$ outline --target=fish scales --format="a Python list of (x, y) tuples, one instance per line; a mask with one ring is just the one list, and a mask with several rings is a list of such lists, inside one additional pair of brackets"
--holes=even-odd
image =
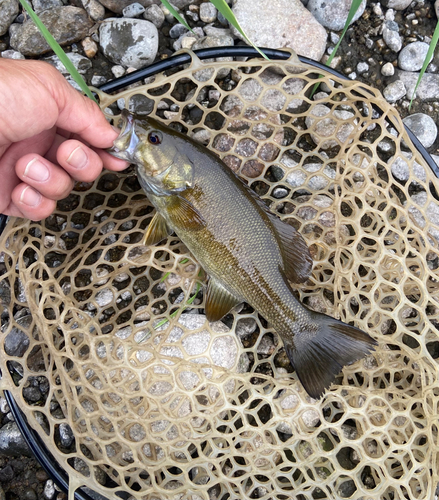
[(355, 327), (306, 308), (294, 295), (291, 284), (306, 281), (312, 269), (312, 260), (305, 242), (297, 231), (269, 212), (264, 204), (216, 155), (186, 136), (149, 117), (141, 119), (123, 109), (121, 116), (123, 122), (121, 132), (110, 151), (114, 155), (135, 164), (139, 181), (157, 211), (146, 232), (144, 244), (155, 244), (167, 237), (170, 231), (175, 231), (210, 277), (205, 296), (205, 310), (208, 321), (219, 320), (237, 304), (245, 301), (263, 315), (282, 339), (287, 354), (299, 378), (308, 394), (316, 398), (321, 396), (344, 366), (368, 354), (376, 343), (368, 334)]

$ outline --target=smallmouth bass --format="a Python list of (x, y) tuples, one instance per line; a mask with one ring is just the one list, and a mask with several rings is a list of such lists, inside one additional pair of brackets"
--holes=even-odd
[(240, 302), (247, 302), (265, 318), (282, 338), (286, 352), (301, 382), (308, 394), (314, 398), (319, 398), (345, 365), (361, 358), (370, 352), (376, 343), (368, 334), (355, 327), (308, 309), (295, 298), (290, 283), (304, 283), (311, 273), (313, 262), (305, 241), (295, 229), (270, 212), (262, 200), (213, 153), (188, 137), (149, 117), (140, 118), (123, 109), (121, 116), (123, 121), (120, 134), (109, 153), (135, 164), (139, 182), (157, 211), (146, 232), (144, 245), (155, 245), (174, 231), (210, 276), (205, 297), (205, 314), (209, 321), (218, 321)]

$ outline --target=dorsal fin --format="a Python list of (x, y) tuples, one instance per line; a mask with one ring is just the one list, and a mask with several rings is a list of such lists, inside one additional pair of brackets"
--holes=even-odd
[(284, 271), (287, 278), (294, 283), (303, 283), (308, 279), (312, 272), (313, 262), (309, 249), (304, 239), (298, 231), (292, 226), (281, 220), (278, 216), (271, 212), (264, 202), (242, 179), (238, 177), (241, 181), (243, 186), (247, 191), (264, 211), (270, 219), (280, 239), (281, 245), (281, 250), (284, 262)]
[(304, 239), (298, 231), (292, 226), (282, 221), (276, 216), (270, 213), (271, 220), (281, 241), (281, 249), (284, 261), (284, 271), (287, 278), (294, 283), (302, 283), (306, 281), (312, 272), (313, 262), (309, 249)]
[(241, 302), (241, 301), (228, 292), (224, 287), (213, 278), (210, 278), (207, 289), (206, 297), (205, 312), (207, 320), (211, 322), (218, 321), (224, 316), (235, 306)]

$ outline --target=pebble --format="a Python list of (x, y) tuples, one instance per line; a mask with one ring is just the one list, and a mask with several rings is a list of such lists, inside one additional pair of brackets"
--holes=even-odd
[[(133, 3), (133, 0), (98, 0), (101, 4), (111, 11), (117, 14), (122, 14), (124, 9)], [(141, 0), (138, 2), (145, 7), (151, 4), (151, 2), (147, 0)], [(171, 2), (175, 5), (175, 0)]]
[(403, 40), (397, 30), (391, 29), (390, 30), (388, 26), (384, 26), (383, 31), (383, 37), (384, 41), (389, 48), (393, 51), (398, 53), (401, 49)]
[[(194, 50), (213, 47), (234, 46), (234, 41), (232, 37), (227, 35), (223, 35), (221, 36), (207, 36), (203, 37), (198, 40), (192, 45), (192, 49)], [(218, 78), (224, 78), (230, 73), (230, 69), (226, 67), (219, 70), (217, 74)], [(225, 57), (221, 58), (217, 58), (216, 61), (221, 61), (225, 62), (230, 61), (234, 58), (228, 58)], [(206, 62), (212, 61), (212, 59), (207, 59)]]
[(384, 64), (381, 69), (381, 74), (384, 76), (392, 76), (394, 75), (395, 69), (392, 63), (388, 62)]
[(423, 113), (414, 113), (416, 114), (410, 115), (403, 119), (403, 123), (411, 130), (425, 148), (428, 148), (433, 145), (437, 137), (437, 127), (433, 119), (429, 116)]
[(115, 77), (115, 78), (119, 78), (123, 76), (124, 75), (126, 71), (124, 67), (120, 65), (116, 65), (111, 68), (111, 70), (112, 72)]
[(55, 8), (53, 7), (58, 7), (63, 6), (63, 4), (61, 0), (33, 0), (32, 3), (34, 11), (38, 14), (45, 10)]
[(217, 9), (212, 3), (208, 2), (206, 3), (202, 3), (200, 6), (200, 20), (206, 23), (211, 23), (215, 21), (217, 17)]
[[(313, 15), (320, 24), (327, 28), (338, 32), (344, 28), (352, 2), (351, 0), (308, 0), (307, 8)], [(366, 0), (362, 0), (362, 1), (358, 9), (351, 22), (351, 24), (361, 17), (366, 7)]]
[(88, 58), (92, 59), (97, 53), (98, 51), (98, 47), (95, 41), (90, 38), (91, 37), (86, 37), (83, 41), (82, 39), (81, 45), (83, 46), (84, 52)]
[(2, 58), (19, 60), (21, 59), (25, 59), (24, 55), (17, 51), (13, 50), (7, 50), (0, 53), (0, 54)]
[(179, 24), (176, 24), (171, 28), (169, 32), (169, 36), (174, 39), (178, 38), (182, 35), (186, 34), (188, 32), (187, 28), (183, 25), (178, 23)]
[(0, 36), (6, 34), (10, 26), (19, 13), (19, 4), (17, 0), (3, 0), (0, 4)]
[(413, 0), (382, 0), (381, 2), (384, 6), (389, 8), (390, 9), (399, 10), (403, 10), (407, 8)]
[(48, 500), (50, 500), (54, 497), (56, 493), (55, 486), (53, 480), (49, 479), (50, 480), (47, 480), (45, 484), (43, 493), (45, 498)]
[[(42, 21), (58, 43), (62, 46), (69, 45), (80, 41), (88, 35), (88, 30), (92, 27), (93, 23), (88, 17), (87, 12), (83, 9), (71, 6), (57, 7), (41, 12), (39, 16)], [(10, 30), (10, 46), (26, 56), (36, 56), (41, 55), (51, 50), (49, 46), (33, 22), (29, 19), (22, 24), (12, 24)]]
[(145, 11), (146, 10), (144, 6), (137, 2), (136, 2), (129, 5), (123, 9), (122, 13), (125, 18), (136, 18), (141, 16)]
[(409, 71), (419, 71), (422, 67), (429, 48), (429, 44), (422, 42), (412, 42), (407, 45), (403, 48), (399, 54), (398, 59), (398, 65), (402, 70)]
[(105, 7), (97, 0), (82, 0), (82, 4), (84, 8), (87, 12), (91, 19), (95, 21), (100, 21), (104, 19), (105, 15)]
[[(298, 54), (316, 60), (320, 60), (325, 52), (327, 34), (325, 29), (303, 5), (299, 0), (273, 0), (269, 2), (265, 0), (235, 0), (232, 10), (248, 37), (258, 46), (280, 49), (286, 47), (291, 48)], [(232, 31), (234, 36), (244, 40), (241, 34), (233, 28)]]
[[(437, 101), (439, 98), (439, 75), (431, 73), (424, 73), (423, 78), (422, 78), (416, 91), (416, 97), (423, 101)], [(409, 72), (398, 70), (396, 73), (399, 80), (403, 82), (407, 90), (407, 95), (412, 97), (419, 74), (414, 72)]]
[[(81, 55), (75, 52), (70, 52), (66, 54), (68, 58), (76, 69), (80, 74), (85, 74), (92, 66), (92, 62), (88, 58)], [(60, 72), (65, 75), (69, 75), (69, 72), (61, 61), (58, 56), (54, 55), (47, 58), (45, 60), (56, 68)]]
[(165, 20), (165, 16), (162, 9), (157, 5), (153, 4), (146, 9), (143, 16), (144, 18), (145, 19), (153, 23), (156, 27), (158, 29), (162, 26)]
[(369, 65), (365, 62), (360, 62), (357, 64), (357, 68), (356, 68), (359, 74), (361, 74), (366, 73), (369, 69)]
[(7, 422), (0, 430), (0, 455), (13, 456), (25, 455), (26, 456), (33, 456), (15, 422)]
[(154, 24), (146, 20), (130, 19), (119, 19), (111, 18), (102, 23), (100, 29), (100, 44), (105, 56), (113, 62), (121, 65), (125, 67), (132, 67), (138, 69), (142, 68), (151, 64), (154, 60), (158, 50), (158, 34), (157, 29)]
[(401, 80), (397, 80), (391, 83), (383, 89), (383, 94), (384, 98), (390, 103), (394, 103), (406, 95), (407, 91), (404, 84)]
[(72, 444), (74, 439), (74, 435), (72, 430), (70, 426), (69, 425), (65, 423), (61, 423), (59, 426), (60, 439), (61, 445), (65, 447), (65, 448), (69, 448)]

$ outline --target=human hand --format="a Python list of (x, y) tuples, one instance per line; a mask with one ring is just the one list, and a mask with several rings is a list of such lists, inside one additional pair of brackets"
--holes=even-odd
[(37, 61), (14, 61), (0, 58), (0, 213), (37, 220), (47, 217), (55, 210), (56, 201), (64, 198), (72, 191), (74, 181), (90, 182), (97, 178), (103, 167), (118, 171), (127, 167), (127, 163), (113, 157), (101, 149), (111, 146), (118, 133), (107, 121), (97, 105), (88, 98), (83, 96), (68, 83), (56, 69), (46, 63)]

